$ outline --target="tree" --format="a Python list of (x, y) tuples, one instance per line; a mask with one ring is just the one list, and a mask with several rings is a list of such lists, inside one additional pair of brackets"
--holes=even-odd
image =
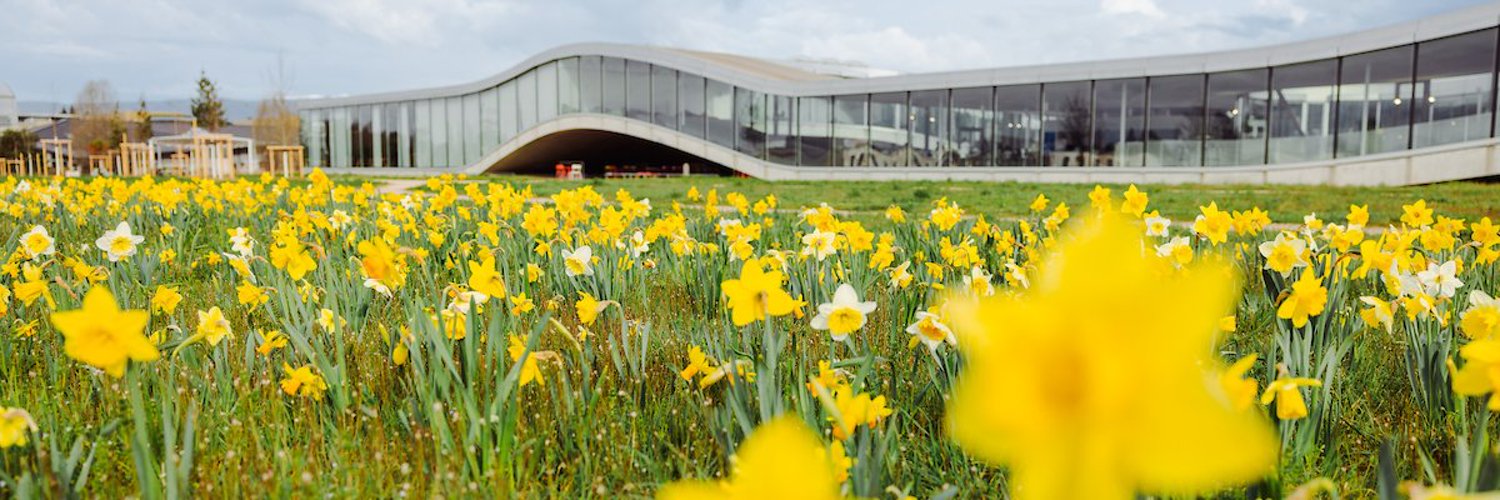
[(252, 135), (255, 142), (258, 147), (282, 145), (296, 145), (300, 143), (300, 120), (297, 114), (292, 111), (285, 98), (284, 92), (277, 90), (269, 97), (261, 101), (258, 106), (256, 115), (252, 122)]
[(0, 133), (0, 158), (18, 159), (28, 154), (37, 152), (38, 137), (32, 132), (24, 129), (8, 129)]
[(192, 99), (191, 111), (199, 126), (210, 131), (215, 131), (227, 124), (224, 115), (223, 104), (217, 94), (215, 84), (204, 73), (200, 73), (200, 78), (197, 83), (198, 87), (198, 96)]
[(93, 80), (88, 82), (78, 95), (73, 106), (74, 124), (71, 131), (74, 146), (90, 154), (102, 154), (118, 146), (124, 132), (124, 125), (118, 114), (118, 106), (112, 86), (106, 80)]
[(139, 104), (139, 108), (135, 115), (138, 121), (135, 126), (135, 142), (145, 142), (152, 138), (154, 134), (151, 123), (151, 116), (146, 104), (144, 97), (142, 97)]

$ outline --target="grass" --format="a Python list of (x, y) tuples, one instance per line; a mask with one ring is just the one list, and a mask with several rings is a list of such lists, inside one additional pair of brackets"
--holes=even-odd
[[(1088, 207), (1088, 193), (1094, 185), (1016, 183), (916, 181), (904, 182), (854, 181), (784, 181), (770, 182), (748, 178), (698, 176), (685, 178), (559, 180), (540, 177), (500, 176), (475, 179), (533, 186), (539, 195), (548, 195), (585, 184), (608, 196), (620, 188), (659, 204), (675, 201), (689, 203), (685, 195), (691, 186), (703, 191), (738, 192), (753, 200), (775, 193), (785, 207), (806, 207), (825, 202), (840, 210), (876, 212), (894, 204), (908, 211), (926, 212), (937, 199), (946, 198), (972, 211), (993, 217), (1012, 218), (1028, 216), (1027, 207), (1039, 192), (1075, 207)], [(1192, 220), (1198, 213), (1198, 207), (1215, 201), (1224, 209), (1244, 210), (1254, 206), (1267, 211), (1276, 222), (1300, 222), (1303, 216), (1314, 212), (1327, 221), (1341, 221), (1350, 204), (1369, 204), (1371, 225), (1395, 224), (1401, 216), (1400, 206), (1422, 197), (1448, 215), (1473, 221), (1486, 216), (1500, 220), (1500, 183), (1456, 182), (1432, 185), (1403, 187), (1354, 187), (1230, 185), (1142, 185), (1137, 187), (1151, 194), (1151, 207), (1174, 221)], [(1126, 189), (1125, 185), (1104, 185), (1118, 196)]]
[[(561, 181), (507, 177), (483, 180), (531, 182), (540, 196), (588, 185), (611, 201), (617, 188), (653, 201), (654, 211), (612, 232), (599, 226), (605, 205), (572, 206), (580, 190), (559, 198), (565, 234), (539, 235), (523, 212), (543, 209), (494, 184), (493, 197), (442, 202), (424, 190), (381, 198), (358, 187), (361, 178), (345, 177), (336, 184), (190, 181), (32, 180), (32, 191), (18, 194), (14, 181), (0, 182), (0, 196), (12, 215), (0, 221), (0, 252), (10, 257), (1, 279), (14, 294), (0, 321), (0, 406), (27, 409), (41, 429), (29, 445), (0, 449), (0, 496), (414, 497), (648, 497), (666, 482), (726, 475), (731, 450), (770, 413), (793, 414), (827, 440), (832, 409), (805, 387), (821, 361), (834, 361), (860, 393), (886, 396), (894, 414), (850, 439), (850, 494), (889, 498), (889, 489), (917, 496), (999, 497), (1009, 487), (1004, 469), (973, 458), (946, 436), (946, 399), (964, 355), (952, 349), (910, 348), (907, 330), (918, 312), (943, 300), (928, 282), (960, 290), (971, 265), (950, 265), (940, 278), (920, 263), (943, 260), (940, 239), (975, 238), (978, 263), (1004, 289), (1007, 262), (1035, 270), (1025, 249), (1002, 250), (997, 231), (1019, 231), (1016, 221), (997, 221), (996, 233), (974, 237), (970, 217), (946, 232), (919, 226), (935, 200), (945, 197), (971, 211), (1041, 223), (1024, 208), (1038, 192), (1069, 203), (1082, 218), (1091, 186), (960, 183), (764, 182), (733, 178)], [(1438, 302), (1436, 313), (1407, 320), (1403, 309), (1391, 331), (1364, 326), (1360, 296), (1393, 298), (1377, 277), (1326, 280), (1330, 303), (1309, 327), (1296, 329), (1276, 315), (1289, 281), (1268, 271), (1254, 245), (1275, 237), (1268, 232), (1230, 236), (1227, 244), (1193, 243), (1199, 255), (1225, 252), (1247, 279), (1236, 309), (1237, 327), (1215, 350), (1224, 361), (1260, 355), (1250, 375), (1263, 389), (1283, 362), (1297, 375), (1320, 378), (1324, 389), (1304, 389), (1312, 414), (1305, 420), (1272, 422), (1282, 435), (1280, 461), (1265, 479), (1212, 494), (1227, 498), (1280, 497), (1314, 478), (1327, 478), (1344, 496), (1373, 497), (1390, 478), (1454, 484), (1464, 490), (1493, 488), (1489, 471), (1500, 463), (1476, 432), (1496, 428), (1477, 398), (1452, 398), (1442, 363), (1468, 341), (1456, 326), (1469, 290), (1500, 291), (1495, 264), (1476, 264), (1476, 247), (1423, 248), (1405, 258), (1464, 259), (1462, 294)], [(870, 252), (842, 249), (825, 263), (792, 258), (784, 288), (816, 308), (843, 282), (880, 305), (850, 343), (837, 343), (793, 315), (738, 328), (729, 321), (720, 284), (741, 272), (715, 216), (688, 209), (678, 221), (670, 208), (690, 188), (744, 193), (752, 202), (774, 192), (785, 209), (827, 203), (859, 212), (869, 231), (891, 234), (895, 263), (912, 260), (913, 286), (895, 289)], [(1340, 220), (1349, 203), (1368, 203), (1376, 225), (1398, 219), (1401, 204), (1424, 197), (1443, 213), (1472, 220), (1497, 211), (1496, 186), (1462, 183), (1402, 188), (1146, 186), (1153, 204), (1175, 220), (1190, 220), (1209, 199), (1227, 208), (1263, 207), (1278, 221), (1299, 221), (1306, 210)], [(50, 313), (77, 309), (87, 289), (107, 286), (125, 309), (145, 309), (162, 285), (176, 287), (185, 298), (172, 312), (153, 311), (145, 334), (157, 334), (161, 360), (131, 364), (126, 377), (115, 379), (68, 356)], [(536, 309), (516, 313), (510, 299), (493, 299), (452, 325), (433, 318), (457, 297), (484, 253), (494, 255), (509, 296), (527, 295)], [(405, 280), (387, 297), (366, 287), (363, 243), (389, 237)], [(262, 305), (242, 302), (238, 289), (249, 281), (225, 261), (233, 228), (244, 228), (257, 242), (247, 266), (270, 299)], [(742, 360), (757, 374), (754, 381), (733, 374), (706, 388), (679, 375), (697, 346), (725, 367)], [(797, 253), (809, 228), (792, 213), (776, 212), (753, 246)], [(145, 239), (134, 256), (111, 263), (93, 242), (123, 219)], [(280, 388), (284, 367), (313, 366), (330, 388), (317, 398), (288, 395)], [(234, 334), (218, 345), (192, 342), (201, 310), (224, 309)], [(299, 280), (273, 258), (270, 249), (296, 241), (317, 265)], [(31, 259), (19, 247), (20, 236), (40, 224), (56, 239), (56, 254)], [(568, 276), (562, 253), (587, 242), (599, 258), (592, 275)], [(581, 291), (612, 302), (595, 324), (585, 325), (576, 310)], [(614, 245), (637, 230), (654, 235), (649, 252), (635, 257)], [(906, 207), (914, 221), (898, 226), (873, 215), (892, 203)], [(544, 383), (522, 384), (522, 351), (536, 361)], [(290, 338), (286, 347), (258, 352), (272, 329)], [(22, 283), (41, 283), (49, 297), (21, 298)], [(338, 211), (353, 217), (343, 228), (327, 222)], [(323, 309), (338, 319), (333, 329), (318, 323)], [(40, 279), (20, 272), (23, 264), (40, 266)], [(1340, 265), (1358, 265), (1358, 257), (1341, 254)], [(1325, 256), (1339, 253), (1313, 235)], [(1152, 308), (1171, 315), (1173, 303)]]

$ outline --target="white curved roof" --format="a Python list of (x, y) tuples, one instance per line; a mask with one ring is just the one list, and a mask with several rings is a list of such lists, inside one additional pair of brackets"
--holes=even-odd
[(15, 94), (9, 86), (3, 83), (0, 83), (0, 97), (7, 97), (14, 98)]
[(1493, 2), (1403, 23), (1346, 34), (1283, 44), (1227, 51), (1083, 62), (859, 78), (841, 78), (817, 74), (770, 61), (744, 56), (649, 46), (606, 43), (585, 43), (566, 45), (543, 51), (493, 76), (474, 82), (434, 88), (298, 101), (297, 106), (303, 109), (455, 96), (480, 91), (513, 78), (534, 67), (559, 58), (589, 55), (620, 57), (660, 65), (763, 92), (789, 96), (814, 96), (1049, 82), (1215, 72), (1308, 62), (1371, 51), (1493, 27), (1500, 23), (1500, 2)]

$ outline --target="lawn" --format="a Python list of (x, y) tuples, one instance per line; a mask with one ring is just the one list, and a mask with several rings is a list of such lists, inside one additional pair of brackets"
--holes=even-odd
[[(1399, 482), (1417, 499), (1426, 491), (1476, 492), (1500, 489), (1500, 456), (1491, 443), (1500, 386), (1500, 253), (1495, 188), (1484, 183), (1385, 188), (1143, 186), (1144, 196), (1086, 186), (958, 183), (775, 183), (723, 178), (562, 182), (524, 178), (441, 179), (407, 192), (377, 192), (381, 179), (315, 175), (308, 182), (251, 176), (233, 180), (87, 178), (0, 180), (0, 324), (10, 326), (0, 337), (0, 495), (19, 497), (624, 497), (992, 498), (1024, 493), (1042, 498), (1282, 497), (1308, 491), (1394, 499)], [(1146, 215), (1155, 208), (1179, 223), (1166, 227)], [(1038, 212), (1027, 208), (1041, 191), (1052, 200)], [(904, 221), (884, 214), (892, 203), (905, 208)], [(1348, 205), (1370, 205), (1367, 222)], [(1311, 210), (1328, 223), (1302, 225)]]

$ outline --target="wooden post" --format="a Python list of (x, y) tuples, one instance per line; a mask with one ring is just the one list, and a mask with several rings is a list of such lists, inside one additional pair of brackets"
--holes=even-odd
[(268, 157), (268, 169), (273, 174), (277, 174), (279, 169), (282, 176), (291, 176), (294, 170), (297, 176), (301, 176), (305, 167), (304, 146), (268, 146), (266, 149)]

